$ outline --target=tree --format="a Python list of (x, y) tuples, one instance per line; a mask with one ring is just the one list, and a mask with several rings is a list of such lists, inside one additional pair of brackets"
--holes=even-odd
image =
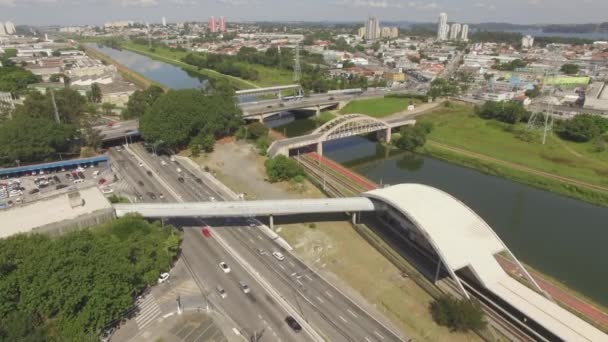
[(411, 126), (409, 125), (402, 128), (400, 132), (400, 137), (394, 141), (394, 145), (399, 148), (403, 150), (413, 151), (418, 148), (423, 146), (426, 142), (426, 138), (428, 126)]
[(101, 105), (103, 115), (109, 116), (113, 114), (113, 110), (115, 107), (115, 105), (111, 103), (106, 102)]
[[(86, 99), (73, 89), (65, 88), (63, 89), (53, 90), (58, 112), (61, 122), (70, 124), (79, 125), (86, 109)], [(15, 116), (21, 116), (39, 118), (55, 119), (52, 97), (49, 90), (45, 95), (38, 92), (29, 93), (22, 105), (18, 105), (15, 110)]]
[(147, 89), (143, 91), (137, 90), (129, 97), (129, 101), (127, 103), (126, 109), (123, 113), (124, 118), (138, 118), (142, 116), (148, 109), (164, 92), (163, 88), (156, 85), (150, 85)]
[(95, 103), (97, 103), (101, 102), (102, 96), (102, 92), (100, 87), (98, 83), (93, 83), (91, 86), (91, 101)]
[(579, 114), (573, 118), (565, 121), (559, 131), (560, 136), (565, 139), (577, 142), (585, 142), (590, 141), (598, 137), (608, 129), (608, 120), (599, 116), (590, 114)]
[(271, 182), (275, 182), (291, 180), (298, 176), (305, 176), (304, 169), (294, 160), (282, 155), (280, 155), (270, 159), (266, 160), (265, 164), (266, 172), (270, 181)]
[(4, 67), (0, 67), (0, 91), (5, 92), (10, 92), (14, 93), (26, 89), (29, 84), (36, 83), (41, 81), (40, 77), (33, 74), (29, 71), (17, 66), (11, 66), (4, 63), (4, 60), (3, 63)]
[(579, 70), (580, 69), (578, 65), (570, 63), (566, 63), (561, 66), (560, 71), (568, 75), (573, 75), (578, 74)]
[(60, 57), (61, 56), (61, 52), (58, 50), (56, 50), (52, 52), (52, 56), (56, 57)]
[(258, 122), (254, 122), (248, 125), (247, 126), (248, 138), (255, 140), (259, 138), (267, 135), (269, 130), (267, 126), (262, 123)]
[(535, 98), (541, 95), (541, 91), (539, 86), (538, 85), (534, 85), (533, 88), (525, 91), (525, 95), (531, 98)]
[(164, 94), (155, 101), (140, 119), (140, 130), (144, 138), (149, 141), (163, 141), (168, 147), (175, 148), (187, 146), (192, 138), (199, 135), (205, 136), (222, 137), (234, 132), (241, 122), (241, 114), (235, 102), (234, 97), (229, 97), (222, 94), (215, 94), (206, 95), (195, 89), (172, 90)]
[(444, 295), (432, 303), (430, 309), (433, 319), (440, 325), (449, 327), (452, 331), (463, 331), (474, 330), (478, 331), (484, 329), (487, 323), (484, 318), (484, 312), (479, 302), (475, 300), (463, 299), (460, 300), (448, 295)]
[(380, 45), (381, 46), (379, 41), (374, 41), (376, 42), (372, 43), (371, 48), (373, 50), (376, 52), (380, 49)]

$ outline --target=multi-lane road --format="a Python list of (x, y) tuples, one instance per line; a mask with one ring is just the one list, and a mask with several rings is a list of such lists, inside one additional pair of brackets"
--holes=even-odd
[[(258, 227), (254, 219), (236, 219), (228, 220), (183, 222), (184, 228), (183, 254), (194, 276), (209, 296), (209, 300), (233, 319), (245, 335), (263, 331), (263, 337), (260, 341), (285, 341), (314, 340), (320, 337), (329, 341), (401, 341), (400, 337), (375, 319), (351, 300), (292, 255), (282, 249)], [(174, 162), (164, 156), (153, 156), (140, 145), (132, 145), (131, 150), (137, 154), (136, 159), (126, 151), (120, 152), (111, 151), (110, 156), (128, 169), (123, 170), (137, 187), (141, 180), (144, 184), (142, 191), (145, 201), (152, 201), (145, 193), (164, 193), (164, 200), (157, 197), (156, 201), (201, 201), (233, 199), (223, 188), (210, 181), (206, 174), (185, 162)], [(298, 319), (304, 327), (304, 332), (295, 333), (285, 324), (284, 318), (290, 314)], [(239, 287), (238, 281), (245, 281), (253, 290), (246, 296)], [(225, 275), (219, 267), (220, 260), (227, 262), (233, 271)], [(215, 290), (216, 285), (221, 285), (228, 294), (227, 299), (221, 299)], [(210, 225), (211, 237), (205, 238), (201, 233), (200, 226)], [(280, 251), (286, 256), (281, 262), (271, 255), (272, 251)], [(151, 171), (154, 176), (149, 176), (147, 171)]]

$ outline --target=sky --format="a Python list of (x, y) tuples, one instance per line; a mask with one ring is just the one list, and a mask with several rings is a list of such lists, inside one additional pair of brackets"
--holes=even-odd
[(11, 21), (16, 24), (43, 25), (57, 24), (61, 25), (102, 24), (107, 21), (120, 20), (129, 20), (154, 23), (161, 21), (161, 17), (165, 16), (168, 22), (205, 21), (211, 16), (224, 16), (229, 21), (251, 21), (255, 20), (286, 21), (300, 20), (305, 21), (364, 21), (366, 16), (373, 15), (384, 21), (434, 22), (440, 12), (447, 12), (449, 22), (475, 23), (484, 22), (506, 22), (522, 24), (549, 23), (583, 23), (608, 21), (608, 0), (346, 0), (0, 0), (0, 21)]

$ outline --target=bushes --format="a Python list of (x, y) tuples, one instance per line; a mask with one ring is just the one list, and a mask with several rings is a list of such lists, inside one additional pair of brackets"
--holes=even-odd
[(577, 142), (587, 142), (595, 139), (608, 130), (608, 119), (596, 115), (586, 114), (575, 115), (575, 118), (563, 122), (558, 132), (562, 138)]
[(294, 160), (282, 155), (280, 155), (274, 158), (266, 160), (265, 165), (267, 174), (270, 182), (275, 182), (293, 180), (300, 176), (305, 176), (304, 169)]
[(477, 113), (481, 118), (488, 119), (494, 119), (511, 124), (514, 124), (523, 120), (529, 116), (529, 113), (524, 108), (522, 104), (514, 102), (498, 102), (488, 101), (483, 105), (477, 108)]
[(414, 99), (419, 100), (423, 102), (428, 102), (428, 98), (430, 98), (426, 95), (412, 94), (390, 94), (383, 96), (386, 98), (395, 98), (410, 99)]
[(474, 300), (462, 299), (460, 300), (450, 296), (443, 296), (431, 304), (430, 309), (433, 318), (437, 324), (448, 327), (453, 331), (482, 330), (486, 325), (483, 311), (478, 301)]
[(394, 145), (400, 149), (412, 151), (419, 147), (423, 147), (426, 142), (426, 138), (427, 134), (431, 132), (433, 128), (432, 123), (421, 123), (414, 126), (406, 126), (401, 129), (400, 133), (400, 137), (394, 141)]

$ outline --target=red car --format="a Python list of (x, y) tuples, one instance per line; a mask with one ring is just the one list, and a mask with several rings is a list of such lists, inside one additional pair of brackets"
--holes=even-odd
[(206, 237), (206, 238), (210, 238), (211, 236), (211, 235), (210, 231), (208, 227), (203, 227), (201, 231), (202, 235)]
[(106, 183), (106, 179), (104, 178), (100, 178), (98, 182), (99, 185), (105, 184)]

